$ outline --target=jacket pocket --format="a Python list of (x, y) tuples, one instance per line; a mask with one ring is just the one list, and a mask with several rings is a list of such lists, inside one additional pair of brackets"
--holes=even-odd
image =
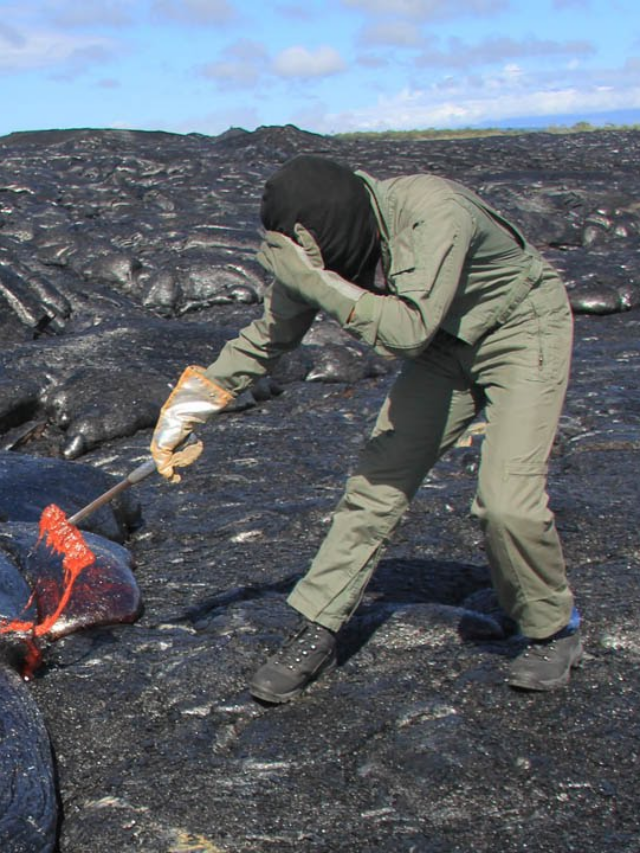
[(391, 258), (388, 279), (391, 291), (396, 294), (419, 289), (428, 292), (428, 284), (423, 273), (416, 248), (416, 230), (422, 223), (415, 223), (397, 234), (390, 249)]

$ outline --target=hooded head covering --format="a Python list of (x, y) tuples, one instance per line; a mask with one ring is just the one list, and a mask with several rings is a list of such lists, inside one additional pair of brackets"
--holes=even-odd
[(372, 286), (380, 249), (377, 223), (364, 182), (349, 169), (329, 159), (313, 155), (298, 155), (279, 169), (265, 184), (260, 213), (263, 225), (267, 230), (278, 231), (295, 240), (294, 227), (298, 222), (312, 234), (321, 251), (326, 268), (363, 287)]

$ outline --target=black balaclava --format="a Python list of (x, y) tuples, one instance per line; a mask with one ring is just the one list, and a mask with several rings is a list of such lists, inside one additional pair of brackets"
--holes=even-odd
[(380, 244), (376, 219), (363, 181), (349, 169), (332, 160), (314, 155), (298, 155), (283, 166), (266, 181), (262, 200), (260, 214), (265, 229), (282, 233), (295, 240), (294, 227), (298, 222), (312, 234), (322, 252), (325, 268), (334, 271), (346, 279), (366, 288), (372, 287), (377, 263), (380, 255)]

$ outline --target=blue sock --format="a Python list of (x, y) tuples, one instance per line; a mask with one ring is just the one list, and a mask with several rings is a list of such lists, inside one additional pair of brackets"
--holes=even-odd
[(581, 617), (577, 607), (574, 606), (572, 612), (569, 622), (566, 626), (548, 639), (560, 639), (575, 634), (581, 623)]
[(576, 606), (574, 606), (572, 610), (571, 616), (567, 625), (549, 637), (543, 638), (532, 639), (519, 632), (517, 636), (524, 637), (535, 643), (546, 643), (572, 635), (578, 630), (581, 624), (581, 615)]

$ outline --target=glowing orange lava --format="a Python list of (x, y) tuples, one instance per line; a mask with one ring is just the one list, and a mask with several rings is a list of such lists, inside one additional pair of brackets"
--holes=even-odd
[[(5, 634), (10, 632), (31, 634), (33, 638), (43, 637), (51, 629), (63, 612), (69, 601), (75, 581), (81, 572), (95, 562), (95, 556), (86, 543), (81, 532), (67, 521), (65, 513), (55, 504), (50, 504), (43, 512), (40, 519), (38, 544), (44, 540), (46, 545), (62, 556), (63, 575), (60, 598), (54, 611), (39, 622), (16, 620), (4, 625), (0, 625), (0, 634)], [(28, 603), (30, 605), (36, 593), (33, 593)]]

